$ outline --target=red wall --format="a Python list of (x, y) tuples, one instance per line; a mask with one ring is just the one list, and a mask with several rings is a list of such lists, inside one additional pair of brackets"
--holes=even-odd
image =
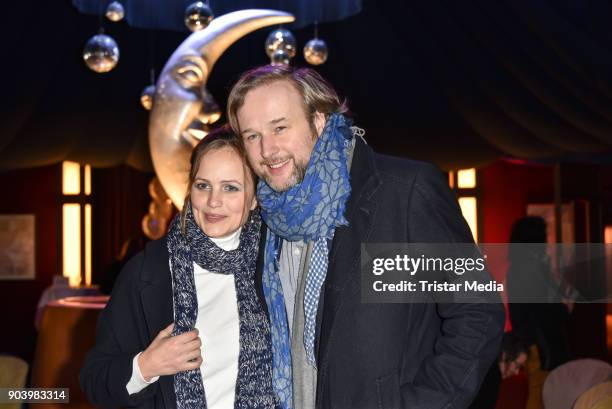
[(14, 281), (0, 281), (0, 324), (3, 330), (0, 339), (0, 353), (8, 353), (19, 356), (30, 362), (35, 344), (36, 332), (33, 324), (37, 302), (43, 290), (51, 283), (53, 275), (58, 273), (58, 220), (60, 209), (57, 193), (59, 189), (61, 167), (57, 166), (48, 166), (38, 168), (0, 173), (0, 185), (3, 191), (3, 198), (0, 202), (0, 214), (35, 214), (36, 279), (32, 280)]
[(521, 164), (499, 160), (481, 169), (479, 183), (481, 191), (482, 225), (483, 238), (479, 241), (486, 243), (508, 243), (512, 225), (518, 218), (526, 216), (526, 208), (528, 203), (550, 203), (554, 202), (553, 179), (553, 168), (550, 166)]

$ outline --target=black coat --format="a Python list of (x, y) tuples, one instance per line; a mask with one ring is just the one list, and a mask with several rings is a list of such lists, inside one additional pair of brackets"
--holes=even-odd
[[(94, 347), (88, 354), (80, 374), (81, 387), (91, 403), (98, 407), (107, 408), (122, 408), (127, 407), (176, 409), (176, 396), (174, 392), (173, 376), (161, 376), (159, 380), (136, 394), (130, 396), (125, 388), (132, 375), (132, 365), (133, 357), (148, 346), (159, 332), (173, 322), (172, 287), (166, 237), (148, 243), (143, 251), (138, 254), (128, 262), (119, 275), (108, 304), (99, 317), (96, 333), (96, 341)], [(262, 288), (256, 288), (262, 307), (266, 308)], [(263, 249), (261, 247), (257, 269), (261, 270)], [(263, 227), (262, 235), (266, 233)]]
[(98, 407), (109, 408), (130, 407), (134, 406), (142, 408), (176, 408), (172, 376), (162, 376), (158, 381), (136, 394), (130, 396), (126, 389), (126, 385), (131, 377), (133, 357), (148, 346), (158, 333), (173, 321), (171, 278), (166, 240), (162, 239), (148, 243), (144, 250), (129, 261), (120, 273), (107, 306), (101, 313), (97, 326), (95, 346), (88, 354), (80, 374), (81, 387), (91, 403)]
[(445, 178), (437, 169), (428, 164), (376, 154), (358, 139), (351, 168), (351, 193), (345, 213), (350, 226), (337, 228), (333, 241), (327, 276), (322, 293), (316, 339), (317, 345), (318, 376), (316, 406), (320, 409), (367, 408), (453, 409), (468, 408), (492, 362), (498, 358), (504, 325), (504, 311), (501, 304), (372, 304), (360, 302), (360, 246), (362, 242), (473, 243), (472, 236)]

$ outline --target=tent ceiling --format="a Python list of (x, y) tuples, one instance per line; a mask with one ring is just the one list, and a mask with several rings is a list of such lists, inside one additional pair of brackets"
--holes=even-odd
[[(366, 129), (366, 139), (379, 151), (433, 161), (446, 169), (482, 164), (504, 155), (528, 159), (588, 157), (612, 158), (612, 23), (612, 4), (602, 1), (541, 0), (528, 2), (478, 0), (467, 2), (424, 0), (402, 2), (365, 0), (361, 13), (345, 20), (320, 25), (320, 35), (328, 42), (331, 57), (319, 69), (348, 100), (358, 125)], [(139, 105), (139, 94), (148, 83), (150, 67), (159, 71), (170, 54), (187, 33), (132, 28), (123, 23), (105, 23), (106, 31), (118, 41), (122, 57), (115, 71), (102, 75), (88, 71), (80, 59), (83, 43), (98, 30), (98, 18), (79, 14), (69, 1), (59, 2), (19, 2), (16, 16), (31, 16), (7, 21), (9, 40), (3, 78), (7, 89), (0, 113), (0, 169), (37, 166), (67, 159), (86, 161), (99, 168), (125, 162), (139, 169), (151, 170), (146, 134), (147, 114)], [(243, 70), (268, 62), (262, 47), (268, 30), (261, 30), (240, 40), (223, 55), (214, 69), (207, 86), (223, 106), (230, 86)], [(312, 27), (293, 30), (301, 46), (312, 37)], [(297, 56), (296, 64), (305, 65), (303, 57)]]

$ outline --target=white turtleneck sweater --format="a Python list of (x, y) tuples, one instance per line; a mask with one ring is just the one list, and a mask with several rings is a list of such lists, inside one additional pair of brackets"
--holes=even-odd
[[(194, 274), (198, 305), (198, 314), (196, 324), (202, 343), (201, 350), (203, 361), (200, 368), (202, 375), (207, 405), (209, 409), (234, 409), (236, 379), (238, 373), (239, 343), (239, 319), (234, 277), (230, 274), (213, 273), (200, 267), (194, 262)], [(138, 393), (149, 385), (157, 381), (159, 377), (153, 378), (148, 382), (143, 378), (138, 365), (138, 353), (134, 358), (132, 376), (126, 387), (129, 394)], [(241, 229), (225, 237), (211, 240), (219, 247), (226, 251), (238, 248)]]

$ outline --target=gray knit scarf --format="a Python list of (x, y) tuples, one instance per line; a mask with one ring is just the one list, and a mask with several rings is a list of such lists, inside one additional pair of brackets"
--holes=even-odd
[[(180, 215), (176, 216), (171, 225), (167, 239), (172, 275), (175, 322), (173, 336), (192, 330), (195, 326), (198, 312), (198, 304), (194, 277), (193, 262), (211, 272), (234, 275), (239, 315), (239, 341), (240, 347), (234, 408), (242, 409), (269, 409), (277, 407), (278, 401), (272, 387), (272, 355), (269, 323), (255, 291), (254, 278), (258, 251), (261, 220), (258, 212), (252, 212), (247, 222), (242, 228), (239, 247), (234, 250), (226, 251), (218, 247), (207, 237), (196, 223), (193, 216), (190, 203), (184, 203), (187, 207), (185, 235), (180, 229)], [(201, 371), (198, 369), (180, 372), (174, 375), (174, 381), (177, 409), (203, 409), (207, 407)]]

